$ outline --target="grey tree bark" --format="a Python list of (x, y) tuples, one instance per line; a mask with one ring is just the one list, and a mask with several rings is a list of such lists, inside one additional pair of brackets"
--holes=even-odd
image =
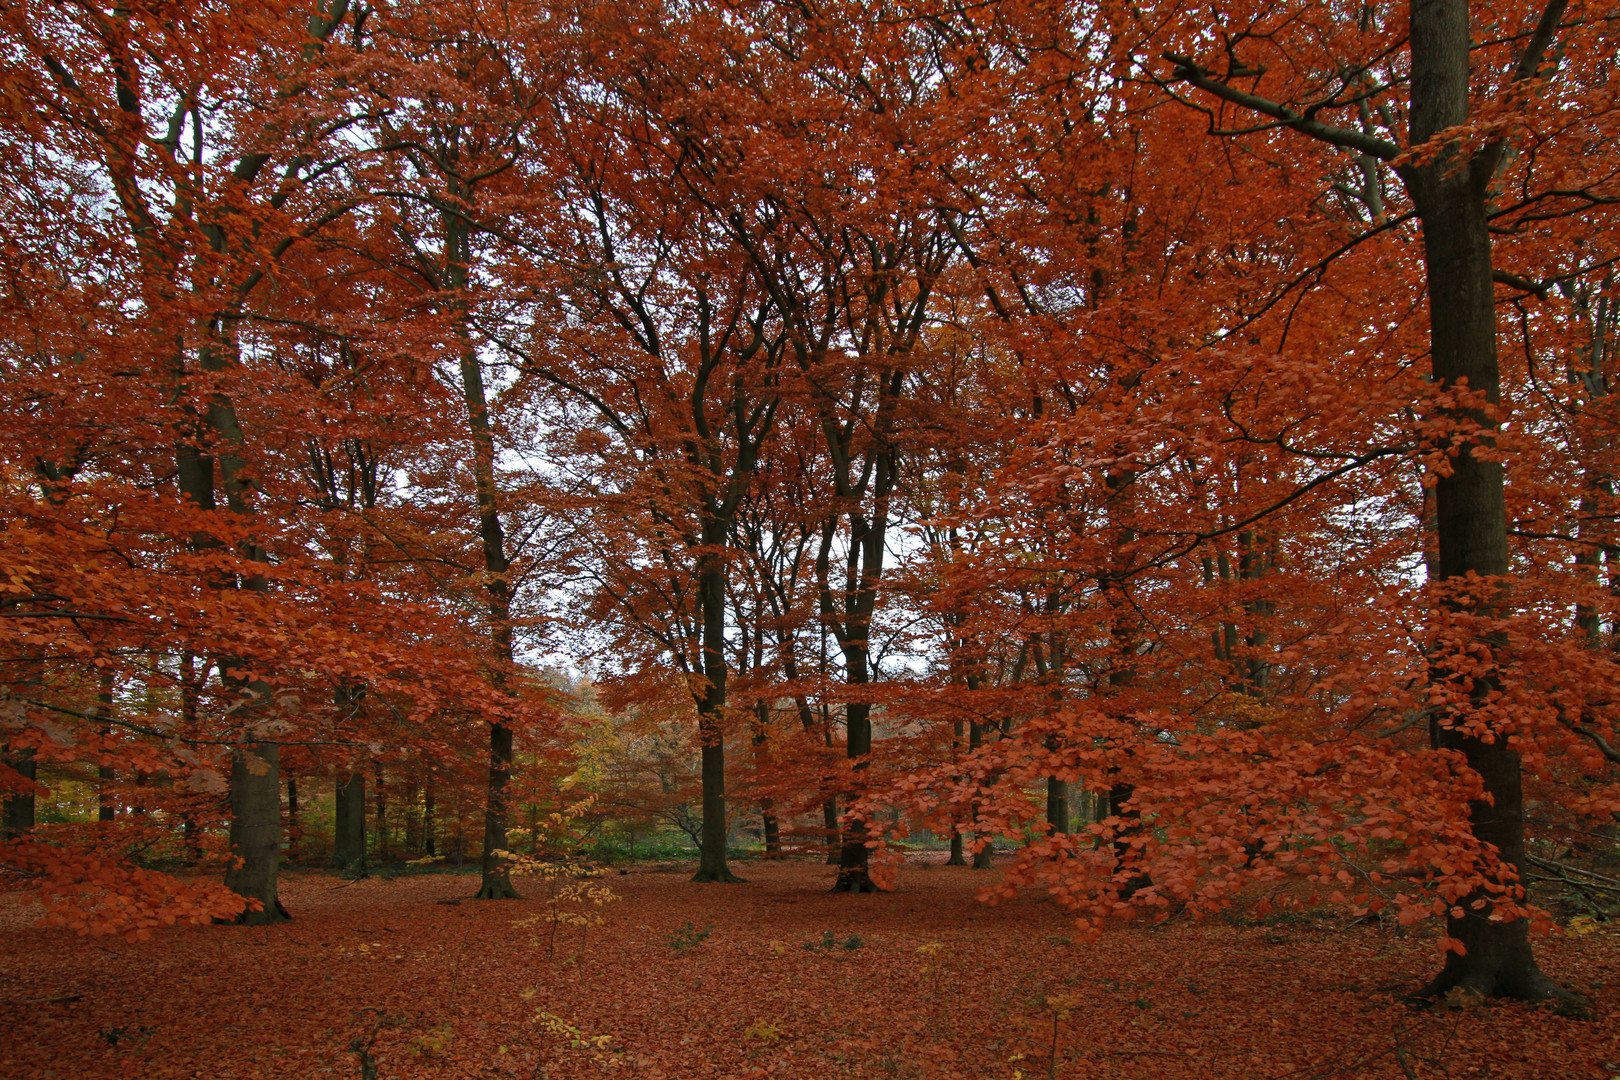
[(334, 799), (335, 809), (333, 867), (360, 878), (366, 875), (366, 834), (365, 825), (366, 809), (365, 780), (362, 766), (357, 765), (336, 786)]
[[(1489, 226), (1490, 190), (1506, 148), (1499, 135), (1472, 149), (1466, 137), (1452, 139), (1413, 161), (1395, 164), (1402, 148), (1363, 130), (1337, 128), (1310, 115), (1244, 92), (1183, 57), (1168, 53), (1176, 78), (1233, 103), (1269, 115), (1283, 125), (1391, 165), (1406, 187), (1421, 225), (1433, 379), (1443, 390), (1465, 385), (1484, 399), (1481, 407), (1447, 410), (1439, 416), (1453, 424), (1451, 473), (1436, 480), (1434, 500), (1437, 581), (1442, 583), (1467, 577), (1501, 578), (1509, 572), (1504, 467), (1490, 457), (1498, 427), (1494, 409), (1500, 398), (1493, 266)], [(1439, 656), (1430, 667), (1433, 681), (1465, 687), (1471, 704), (1434, 718), (1431, 735), (1436, 746), (1457, 751), (1482, 781), (1487, 798), (1470, 804), (1471, 831), (1523, 877), (1525, 854), (1521, 758), (1503, 733), (1471, 733), (1462, 726), (1469, 711), (1500, 688), (1496, 671), (1464, 675)], [(1447, 919), (1447, 935), (1463, 943), (1464, 953), (1449, 952), (1441, 973), (1417, 993), (1425, 998), (1457, 989), (1480, 995), (1549, 1000), (1578, 1011), (1583, 1004), (1541, 972), (1531, 950), (1525, 918), (1494, 920), (1492, 897), (1482, 894), (1466, 898)], [(1414, 0), (1410, 8), (1410, 147), (1420, 146), (1469, 123), (1471, 24), (1468, 0)], [(1515, 89), (1540, 75), (1568, 2), (1551, 0), (1530, 32), (1510, 82)], [(1502, 597), (1487, 595), (1447, 600), (1459, 615), (1489, 617), (1504, 613)], [(1499, 658), (1506, 642), (1489, 635), (1481, 642)]]

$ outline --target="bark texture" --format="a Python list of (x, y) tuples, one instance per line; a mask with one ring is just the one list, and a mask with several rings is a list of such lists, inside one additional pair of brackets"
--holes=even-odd
[[(1424, 164), (1399, 168), (1420, 217), (1430, 314), (1432, 374), (1443, 390), (1465, 384), (1485, 400), (1476, 408), (1452, 411), (1447, 417), (1457, 426), (1451, 472), (1435, 483), (1436, 544), (1440, 582), (1476, 575), (1498, 579), (1509, 572), (1503, 465), (1488, 456), (1495, 443), (1500, 384), (1487, 195), (1503, 148), (1496, 141), (1466, 157), (1467, 145), (1453, 142)], [(1490, 897), (1483, 894), (1467, 898), (1447, 920), (1447, 931), (1466, 951), (1449, 953), (1442, 972), (1418, 993), (1432, 997), (1457, 988), (1477, 995), (1577, 1002), (1540, 971), (1529, 944), (1526, 918), (1493, 921)], [(1418, 145), (1469, 120), (1470, 15), (1467, 0), (1415, 0), (1411, 9), (1411, 144)], [(1456, 713), (1437, 717), (1433, 734), (1438, 747), (1458, 751), (1481, 779), (1488, 798), (1470, 804), (1471, 830), (1523, 876), (1525, 847), (1521, 762), (1505, 731), (1470, 733), (1460, 726), (1467, 718)], [(1431, 674), (1436, 681), (1465, 686), (1471, 703), (1480, 704), (1500, 688), (1495, 671), (1464, 677), (1440, 657)], [(1476, 595), (1449, 601), (1469, 615), (1493, 616), (1503, 612), (1499, 598)], [(1538, 63), (1533, 42), (1526, 52), (1532, 73)], [(1498, 657), (1505, 643), (1491, 638), (1486, 644)]]
[(225, 886), (239, 895), (258, 902), (257, 910), (245, 910), (236, 921), (249, 925), (266, 925), (290, 918), (277, 896), (281, 833), (279, 746), (273, 743), (253, 743), (239, 749), (233, 754), (230, 784), (231, 827), (230, 848), (239, 862), (226, 872)]
[(358, 877), (366, 875), (366, 854), (365, 825), (366, 809), (365, 782), (362, 768), (357, 767), (336, 786), (335, 797), (334, 848), (332, 866)]

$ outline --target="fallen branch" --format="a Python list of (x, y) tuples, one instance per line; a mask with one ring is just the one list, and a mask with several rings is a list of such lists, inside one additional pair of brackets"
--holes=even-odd
[(1550, 860), (1527, 854), (1526, 861), (1539, 868), (1563, 877), (1569, 874), (1575, 874), (1599, 883), (1609, 891), (1620, 890), (1620, 879), (1608, 876), (1570, 864)]

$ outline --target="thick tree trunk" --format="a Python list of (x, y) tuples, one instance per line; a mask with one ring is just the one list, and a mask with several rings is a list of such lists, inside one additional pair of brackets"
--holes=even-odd
[[(869, 874), (868, 822), (863, 818), (851, 815), (844, 828), (840, 848), (839, 871), (832, 892), (864, 893), (881, 891)], [(871, 704), (850, 702), (846, 707), (847, 746), (849, 758), (857, 761), (856, 770), (862, 770), (870, 754), (872, 733), (870, 717)], [(859, 683), (851, 676), (850, 683), (858, 685), (867, 681), (862, 670)]]
[(335, 813), (333, 866), (357, 877), (366, 875), (366, 850), (365, 829), (366, 807), (364, 768), (357, 766), (337, 786), (335, 792)]
[[(1438, 560), (1441, 582), (1473, 574), (1498, 579), (1509, 572), (1503, 466), (1474, 452), (1477, 446), (1491, 451), (1498, 422), (1491, 409), (1499, 402), (1499, 375), (1487, 195), (1499, 151), (1485, 150), (1463, 160), (1466, 145), (1456, 142), (1424, 164), (1400, 169), (1421, 220), (1431, 327), (1432, 371), (1442, 390), (1462, 385), (1484, 397), (1488, 407), (1453, 412), (1450, 419), (1478, 429), (1477, 437), (1460, 436), (1451, 471), (1435, 484)], [(1532, 955), (1525, 918), (1495, 921), (1488, 894), (1466, 898), (1447, 919), (1447, 933), (1462, 944), (1464, 953), (1449, 952), (1442, 971), (1419, 995), (1434, 996), (1458, 988), (1480, 995), (1577, 1002), (1540, 971)], [(1416, 146), (1469, 120), (1470, 17), (1467, 0), (1415, 0), (1411, 10), (1411, 143)], [(1473, 734), (1462, 728), (1469, 716), (1438, 716), (1434, 732), (1439, 747), (1458, 751), (1482, 780), (1487, 798), (1469, 805), (1473, 835), (1498, 849), (1501, 859), (1523, 875), (1525, 849), (1520, 757), (1504, 732)], [(1472, 676), (1469, 699), (1479, 704), (1499, 690), (1499, 678), (1491, 672)], [(1499, 600), (1477, 597), (1453, 602), (1472, 615), (1499, 615)], [(1432, 671), (1435, 681), (1454, 683), (1467, 679), (1439, 656)], [(1492, 639), (1485, 644), (1499, 656), (1504, 642)]]
[(278, 744), (253, 742), (233, 753), (230, 787), (231, 826), (229, 847), (239, 862), (226, 871), (225, 884), (232, 892), (260, 903), (258, 909), (243, 912), (236, 921), (249, 925), (266, 925), (290, 918), (276, 896), (282, 829)]
[[(231, 674), (252, 666), (227, 655), (212, 659), (219, 669), (221, 685), (237, 699), (243, 743), (233, 754), (230, 789), (232, 853), (239, 862), (226, 872), (225, 885), (233, 891), (261, 902), (260, 910), (244, 912), (236, 921), (259, 926), (290, 917), (276, 895), (281, 835), (279, 744), (259, 741), (255, 727), (274, 698), (271, 686), (261, 678)], [(244, 439), (232, 402), (222, 394), (213, 395), (203, 416), (206, 429), (225, 449), (218, 459), (199, 448), (208, 436), (198, 435), (198, 441), (181, 444), (177, 450), (177, 479), (182, 496), (202, 511), (216, 508), (216, 472), (230, 512), (245, 517), (250, 514), (245, 463), (239, 452)], [(214, 588), (266, 593), (269, 582), (261, 575), (217, 578), (207, 583)], [(218, 373), (228, 367), (223, 345), (203, 349), (198, 360), (203, 370)], [(219, 541), (209, 534), (197, 533), (190, 542), (195, 550), (218, 549)], [(249, 561), (264, 562), (265, 552), (248, 541), (240, 545), (239, 553)]]
[(1046, 819), (1051, 835), (1067, 834), (1070, 830), (1069, 795), (1069, 782), (1057, 777), (1048, 777), (1046, 796)]

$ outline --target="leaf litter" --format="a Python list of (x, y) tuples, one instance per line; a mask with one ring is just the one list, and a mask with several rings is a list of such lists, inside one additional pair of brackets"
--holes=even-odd
[(1591, 999), (1595, 1020), (1584, 1023), (1521, 1004), (1456, 1000), (1418, 1011), (1401, 999), (1440, 963), (1433, 938), (1329, 917), (1115, 926), (1095, 944), (1075, 938), (1072, 918), (1058, 905), (1033, 896), (990, 907), (975, 900), (994, 872), (913, 864), (886, 895), (830, 895), (827, 867), (791, 862), (748, 864), (743, 885), (694, 885), (681, 873), (645, 868), (603, 880), (619, 897), (587, 935), (565, 925), (553, 943), (534, 928), (544, 900), (473, 902), (473, 880), (451, 875), (365, 879), (338, 889), (327, 874), (288, 874), (282, 894), (296, 921), (269, 927), (178, 927), (137, 943), (31, 927), (23, 899), (5, 896), (0, 913), (0, 1075), (10, 1080), (341, 1078), (576, 1078), (624, 1076), (661, 1080), (857, 1077), (979, 1080), (1241, 1078), (1245, 1080), (1612, 1077), (1620, 1073), (1620, 934), (1606, 927), (1539, 941), (1544, 967)]

